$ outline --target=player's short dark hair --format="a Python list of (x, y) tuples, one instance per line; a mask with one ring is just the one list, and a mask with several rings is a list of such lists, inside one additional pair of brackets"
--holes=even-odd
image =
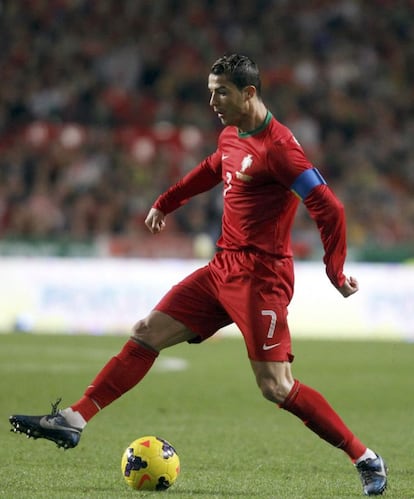
[(224, 74), (228, 80), (234, 84), (240, 90), (247, 86), (252, 85), (256, 87), (257, 95), (261, 97), (261, 81), (258, 66), (247, 56), (239, 54), (232, 54), (230, 55), (224, 55), (214, 62), (211, 68), (211, 74), (218, 75)]

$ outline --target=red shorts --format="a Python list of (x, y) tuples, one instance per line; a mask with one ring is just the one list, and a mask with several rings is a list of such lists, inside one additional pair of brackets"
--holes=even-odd
[(291, 258), (277, 259), (247, 251), (219, 251), (209, 264), (195, 271), (171, 289), (154, 308), (181, 322), (198, 336), (196, 342), (205, 340), (223, 327), (234, 322), (243, 334), (249, 358), (256, 361), (292, 361), (291, 340), (287, 320), (287, 308), (293, 293), (293, 263)]

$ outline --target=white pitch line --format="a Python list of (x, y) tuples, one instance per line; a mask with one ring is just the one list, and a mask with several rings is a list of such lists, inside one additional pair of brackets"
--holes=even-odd
[(176, 357), (160, 357), (154, 365), (154, 370), (158, 372), (162, 372), (181, 371), (188, 369), (188, 362), (184, 359)]

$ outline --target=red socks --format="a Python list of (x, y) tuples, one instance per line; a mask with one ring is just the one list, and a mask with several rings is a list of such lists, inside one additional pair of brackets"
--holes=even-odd
[[(159, 353), (142, 346), (130, 339), (124, 346), (120, 353), (111, 359), (98, 374), (79, 401), (71, 406), (73, 411), (78, 411), (86, 421), (90, 420), (98, 411), (111, 403), (136, 385), (149, 371)], [(288, 411), (300, 418), (311, 430), (332, 445), (345, 451), (354, 462), (365, 452), (366, 448), (348, 428), (322, 395), (311, 388), (296, 380), (286, 399), (279, 407)]]
[(366, 448), (348, 428), (322, 395), (311, 388), (296, 380), (289, 394), (284, 402), (279, 407), (288, 411), (295, 415), (303, 421), (305, 425), (323, 439), (332, 445), (341, 449), (348, 454), (350, 458), (354, 461), (360, 457), (365, 452)]
[(142, 346), (134, 341), (130, 339), (124, 346), (120, 353), (109, 360), (86, 390), (83, 397), (77, 402), (71, 406), (73, 411), (78, 411), (87, 422), (101, 409), (108, 405), (116, 399), (132, 388), (144, 377), (151, 367), (159, 353)]

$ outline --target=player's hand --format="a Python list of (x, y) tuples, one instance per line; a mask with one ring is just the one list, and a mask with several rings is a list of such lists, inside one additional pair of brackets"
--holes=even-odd
[(358, 291), (359, 289), (358, 281), (353, 277), (346, 277), (346, 279), (343, 285), (337, 289), (339, 290), (339, 291), (345, 298), (350, 296)]
[(155, 208), (151, 208), (145, 220), (146, 225), (152, 234), (156, 234), (162, 231), (165, 227), (165, 217), (164, 213), (159, 210)]

